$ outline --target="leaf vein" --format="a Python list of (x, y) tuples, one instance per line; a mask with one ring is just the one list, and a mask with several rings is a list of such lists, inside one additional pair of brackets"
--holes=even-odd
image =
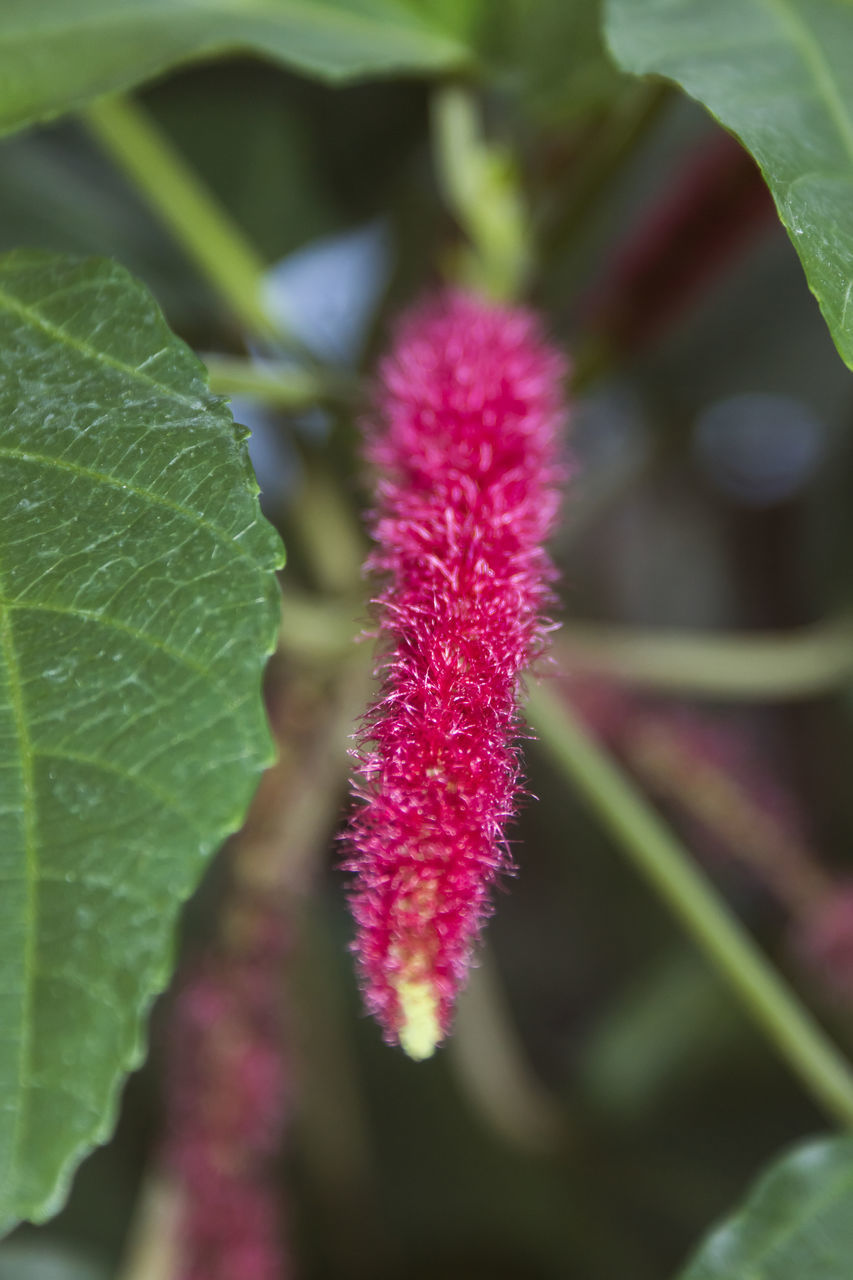
[[(159, 381), (140, 369), (104, 352), (82, 340), (71, 336), (60, 326), (47, 319), (36, 309), (20, 301), (0, 288), (0, 306), (46, 333), (51, 339), (76, 351), (89, 360), (122, 373), (131, 378), (142, 381), (174, 400), (190, 407), (195, 411), (206, 407), (200, 396), (187, 395)], [(210, 395), (211, 405), (215, 404), (215, 398)]]
[(0, 607), (4, 606), (12, 611), (27, 612), (43, 612), (98, 623), (120, 631), (150, 648), (162, 653), (179, 664), (208, 680), (219, 691), (224, 692), (224, 686), (215, 678), (210, 670), (185, 652), (136, 627), (112, 615), (74, 606), (21, 599), (10, 601), (0, 599)]
[(233, 547), (241, 558), (248, 559), (255, 565), (254, 559), (231, 534), (182, 504), (112, 475), (63, 459), (56, 458), (11, 446), (1, 446), (0, 456), (50, 468), (56, 467), (92, 481), (133, 495), (154, 506), (160, 506), (173, 511), (185, 518), (194, 525), (214, 535), (222, 545)]
[(33, 759), (64, 761), (88, 766), (131, 783), (156, 798), (170, 810), (182, 818), (202, 843), (206, 843), (201, 829), (192, 817), (186, 812), (178, 799), (173, 793), (139, 773), (133, 773), (111, 762), (99, 757), (73, 751), (55, 748), (44, 750), (37, 748), (33, 753)]
[(20, 668), (16, 650), (10, 611), (0, 605), (0, 644), (6, 669), (9, 695), (20, 755), (21, 789), (23, 809), (23, 838), (25, 901), (31, 927), (26, 928), (22, 955), (21, 1012), (21, 1030), (18, 1042), (17, 1089), (19, 1102), (15, 1114), (9, 1151), (8, 1168), (16, 1167), (26, 1125), (27, 1109), (25, 1083), (29, 1074), (32, 1049), (32, 1013), (37, 925), (37, 859), (33, 756), (28, 730)]

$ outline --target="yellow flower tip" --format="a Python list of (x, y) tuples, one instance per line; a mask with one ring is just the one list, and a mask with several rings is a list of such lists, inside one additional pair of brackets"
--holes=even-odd
[(438, 1001), (431, 983), (423, 980), (410, 980), (404, 978), (395, 983), (402, 1017), (398, 1036), (401, 1047), (412, 1060), (421, 1061), (431, 1056), (442, 1037), (438, 1013)]

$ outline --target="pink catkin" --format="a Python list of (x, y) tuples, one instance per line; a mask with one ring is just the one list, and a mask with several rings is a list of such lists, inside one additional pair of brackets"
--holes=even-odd
[(554, 571), (542, 544), (555, 523), (562, 470), (557, 459), (563, 415), (561, 388), (566, 363), (544, 340), (533, 314), (448, 291), (418, 305), (399, 322), (394, 347), (381, 365), (377, 423), (368, 430), (366, 456), (378, 473), (378, 504), (370, 522), (376, 547), (367, 564), (386, 584), (376, 603), (382, 648), (380, 697), (365, 719), (359, 742), (359, 806), (352, 822), (350, 866), (357, 874), (352, 901), (358, 932), (355, 944), (368, 1008), (378, 1018), (390, 1043), (398, 1040), (414, 1058), (426, 1057), (448, 1030), (456, 995), (464, 982), (497, 875), (511, 866), (504, 830), (513, 814), (519, 785), (516, 706), (521, 671), (544, 647), (543, 611)]
[(278, 1010), (279, 947), (274, 942), (240, 958), (211, 957), (196, 967), (179, 992), (172, 1018), (167, 1097), (168, 1125), (164, 1161), (180, 1183), (183, 1207), (180, 1229), (180, 1280), (281, 1280), (287, 1272), (281, 1242), (280, 1206), (272, 1170), (284, 1123), (286, 1088)]

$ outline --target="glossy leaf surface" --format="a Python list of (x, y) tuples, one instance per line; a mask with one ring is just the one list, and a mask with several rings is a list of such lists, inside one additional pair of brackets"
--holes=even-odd
[(56, 1209), (76, 1158), (110, 1132), (120, 1076), (141, 1059), (144, 1012), (169, 975), (175, 918), (210, 853), (239, 823), (260, 773), (272, 754), (260, 691), (262, 665), (274, 642), (279, 610), (274, 568), (281, 561), (279, 540), (260, 514), (241, 429), (207, 388), (205, 372), (193, 354), (170, 333), (150, 295), (116, 264), (20, 252), (0, 258), (0, 905), (0, 1226)]

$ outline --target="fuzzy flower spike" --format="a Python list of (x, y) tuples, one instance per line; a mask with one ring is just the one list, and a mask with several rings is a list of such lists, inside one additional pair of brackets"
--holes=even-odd
[(382, 577), (384, 588), (376, 603), (382, 644), (380, 698), (365, 717), (359, 743), (358, 807), (352, 822), (350, 868), (357, 873), (352, 899), (358, 932), (355, 944), (367, 1006), (378, 1018), (389, 1042), (398, 1041), (413, 1059), (427, 1058), (449, 1029), (455, 997), (463, 985), (497, 875), (511, 866), (503, 828), (513, 815), (519, 784), (517, 698), (521, 671), (542, 649), (545, 627), (541, 617), (554, 571), (542, 545), (552, 527), (558, 504), (558, 442), (563, 419), (561, 383), (567, 369), (560, 355), (546, 344), (532, 314), (450, 291), (417, 306), (400, 321), (393, 348), (381, 366), (377, 421), (368, 431), (366, 455), (378, 473), (378, 502), (370, 524), (376, 545), (367, 566)]

